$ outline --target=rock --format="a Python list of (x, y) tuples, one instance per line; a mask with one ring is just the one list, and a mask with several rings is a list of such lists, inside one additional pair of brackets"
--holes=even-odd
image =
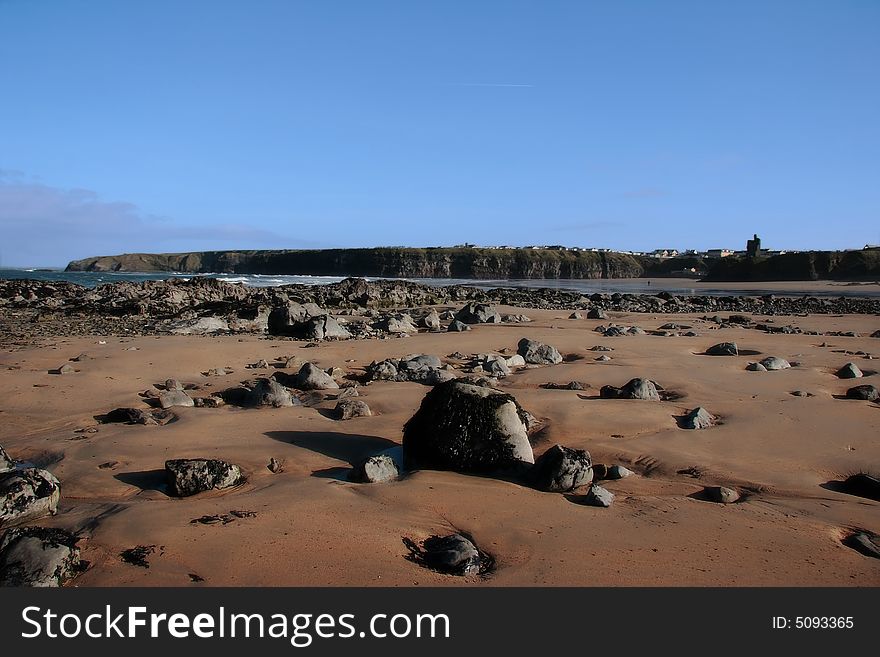
[(456, 381), (448, 381), (435, 386), (424, 398), (419, 409), (404, 427), (403, 444), (405, 459), (408, 468), (426, 468), (467, 472), (488, 472), (519, 467), (524, 463), (534, 463), (534, 457), (528, 437), (524, 411), (512, 396), (493, 389)]
[(442, 368), (443, 364), (439, 357), (435, 355), (418, 354), (414, 355), (409, 355), (400, 360), (398, 367), (403, 371), (412, 371), (426, 369), (437, 369)]
[(225, 405), (225, 401), (220, 397), (212, 395), (211, 396), (194, 398), (194, 403), (195, 407), (204, 408), (218, 408)]
[[(275, 307), (270, 311), (267, 322), (267, 329), (270, 334), (275, 335), (292, 335), (301, 328), (302, 323), (309, 319), (312, 315), (309, 309), (298, 303), (290, 301), (287, 305)], [(319, 310), (318, 315), (324, 312)]]
[(76, 545), (77, 537), (64, 529), (37, 527), (15, 527), (7, 531), (0, 542), (0, 587), (58, 587), (76, 576), (81, 571), (80, 550)]
[(331, 316), (314, 304), (302, 304), (291, 302), (286, 306), (274, 308), (268, 315), (268, 332), (272, 335), (280, 335), (309, 340), (344, 339), (351, 337), (350, 333), (344, 328)]
[(880, 540), (878, 540), (878, 536), (868, 532), (860, 531), (851, 535), (844, 540), (844, 544), (867, 556), (875, 558), (880, 558)]
[(190, 496), (207, 490), (228, 488), (237, 485), (243, 481), (243, 477), (238, 466), (221, 460), (213, 459), (175, 459), (164, 462), (170, 493), (180, 497)]
[(471, 540), (457, 533), (442, 537), (433, 536), (425, 540), (420, 548), (411, 542), (406, 542), (411, 554), (411, 559), (419, 564), (436, 571), (447, 574), (461, 576), (476, 574), (486, 569), (491, 562), (478, 549)]
[(191, 323), (187, 322), (179, 325), (171, 329), (171, 333), (179, 335), (203, 335), (229, 331), (229, 326), (227, 321), (221, 318), (215, 317), (203, 317)]
[(301, 331), (301, 335), (304, 339), (313, 340), (340, 339), (347, 339), (351, 338), (351, 333), (339, 324), (336, 319), (329, 315), (320, 315), (310, 319), (303, 323)]
[(203, 376), (209, 377), (218, 376), (225, 376), (235, 371), (230, 368), (223, 366), (225, 367), (220, 367), (212, 368), (202, 372)]
[(590, 385), (577, 381), (571, 381), (565, 384), (553, 383), (547, 383), (542, 385), (541, 388), (555, 390), (584, 390)]
[(715, 424), (716, 418), (702, 407), (697, 407), (685, 415), (680, 422), (680, 426), (685, 429), (691, 429), (696, 430), (709, 428)]
[(76, 372), (75, 371), (74, 367), (68, 363), (66, 363), (61, 366), (57, 368), (49, 370), (49, 374), (61, 375), (68, 374)]
[(246, 392), (244, 401), (244, 405), (256, 407), (263, 406), (269, 406), (277, 408), (300, 405), (299, 400), (296, 400), (286, 388), (274, 379), (264, 378), (260, 378), (255, 383), (251, 389)]
[(590, 351), (599, 352), (610, 352), (615, 350), (613, 348), (602, 345), (596, 345), (592, 347), (591, 346)]
[(500, 356), (487, 361), (483, 364), (483, 368), (486, 373), (492, 376), (499, 377), (504, 377), (510, 374), (511, 371), (504, 357)]
[(161, 408), (166, 409), (177, 406), (182, 407), (190, 407), (194, 406), (194, 402), (192, 398), (187, 395), (182, 389), (172, 389), (161, 392), (158, 398)]
[(787, 369), (791, 367), (790, 363), (784, 359), (773, 356), (769, 356), (760, 361), (760, 364), (768, 371)]
[(334, 412), (337, 420), (346, 420), (357, 417), (368, 417), (372, 415), (371, 410), (366, 402), (356, 399), (342, 399), (337, 402)]
[(576, 487), (590, 483), (593, 479), (592, 464), (590, 454), (584, 450), (572, 449), (559, 445), (555, 445), (543, 453), (528, 472), (527, 479), (537, 489), (550, 492), (563, 492), (572, 490)]
[(613, 493), (602, 487), (595, 484), (593, 484), (583, 500), (584, 504), (598, 507), (607, 508), (611, 506), (615, 497)]
[(526, 365), (525, 359), (519, 354), (516, 354), (506, 359), (506, 363), (509, 368), (522, 367)]
[(861, 472), (849, 476), (843, 483), (842, 489), (846, 493), (878, 501), (880, 501), (880, 478), (867, 473)]
[(307, 362), (301, 368), (295, 378), (294, 387), (303, 390), (319, 390), (338, 389), (339, 385), (331, 376), (311, 362)]
[(863, 384), (848, 389), (845, 396), (850, 399), (855, 399), (869, 401), (875, 401), (880, 398), (880, 394), (875, 386), (870, 384)]
[(583, 319), (583, 315), (580, 312), (576, 311), (571, 313), (568, 317), (568, 319), (576, 320), (580, 320)]
[(254, 363), (248, 364), (246, 366), (247, 369), (269, 369), (270, 365), (265, 359), (260, 359)]
[(356, 397), (358, 397), (359, 393), (357, 384), (342, 388), (335, 399), (339, 400)]
[(539, 342), (530, 340), (526, 338), (522, 338), (518, 344), (517, 353), (522, 356), (525, 362), (529, 364), (557, 364), (562, 362), (563, 358), (561, 354), (553, 347)]
[(413, 324), (412, 319), (408, 314), (397, 313), (384, 318), (374, 324), (374, 328), (393, 334), (410, 333), (414, 333), (418, 331), (417, 327)]
[(447, 332), (462, 332), (471, 330), (470, 326), (456, 319), (451, 322), (448, 327)]
[(860, 378), (864, 376), (863, 372), (853, 362), (849, 362), (836, 372), (836, 376), (839, 378), (844, 379)]
[(15, 461), (11, 459), (0, 444), (0, 474), (5, 472), (10, 471), (15, 469)]
[(390, 455), (380, 454), (366, 458), (356, 464), (349, 475), (349, 480), (358, 483), (382, 483), (395, 480), (399, 477), (400, 473), (396, 462)]
[(736, 343), (732, 342), (723, 342), (710, 346), (705, 352), (706, 355), (721, 356), (738, 356), (739, 352)]
[(751, 362), (746, 366), (746, 370), (753, 371), (766, 372), (767, 368), (760, 362)]
[(880, 330), (875, 330), (870, 336), (870, 337), (875, 338), (880, 338)]
[(169, 410), (148, 410), (133, 408), (117, 408), (100, 417), (100, 422), (105, 423), (115, 423), (138, 424), (155, 426), (156, 425), (163, 425), (175, 419), (176, 416)]
[(607, 362), (612, 360), (613, 359), (609, 356), (603, 354), (603, 355), (599, 356), (594, 359), (594, 361), (601, 362)]
[(166, 391), (180, 390), (180, 391), (184, 390), (184, 386), (177, 379), (169, 378), (164, 382), (163, 386)]
[(508, 314), (501, 317), (503, 322), (510, 323), (527, 323), (533, 321), (528, 316), (521, 314)]
[(420, 320), (420, 325), (430, 330), (436, 330), (440, 328), (441, 324), (440, 317), (436, 310), (432, 309), (431, 311)]
[(369, 380), (395, 380), (398, 374), (397, 365), (391, 360), (385, 360), (377, 363), (375, 361), (365, 368)]
[(0, 474), (0, 527), (16, 524), (56, 513), (60, 495), (60, 483), (50, 472), (36, 468), (26, 468), (18, 470), (13, 470)]
[(811, 397), (814, 395), (811, 393), (806, 391), (800, 390), (795, 390), (790, 393), (792, 396), (803, 397)]
[(466, 305), (456, 313), (455, 319), (466, 324), (501, 323), (502, 319), (501, 316), (494, 307), (486, 304), (475, 303), (471, 302)]
[(622, 479), (630, 476), (634, 473), (630, 470), (624, 466), (620, 465), (611, 465), (607, 470), (605, 478), (611, 480)]
[(633, 378), (621, 388), (608, 385), (604, 386), (600, 389), (600, 398), (607, 399), (637, 399), (651, 401), (660, 401), (660, 397), (655, 383), (649, 379), (637, 378)]
[(606, 320), (609, 318), (603, 309), (597, 307), (593, 307), (588, 311), (587, 315), (587, 319), (600, 320)]
[(267, 467), (274, 475), (282, 471), (282, 465), (280, 461), (272, 456)]
[(731, 504), (737, 502), (740, 498), (739, 492), (731, 488), (720, 486), (716, 487), (706, 487), (705, 492), (706, 496), (712, 501), (724, 504)]

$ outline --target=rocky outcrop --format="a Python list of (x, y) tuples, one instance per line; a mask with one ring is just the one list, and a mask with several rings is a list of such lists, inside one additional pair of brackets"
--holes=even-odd
[(170, 493), (175, 496), (183, 497), (214, 489), (222, 489), (234, 486), (242, 482), (243, 477), (239, 467), (221, 460), (213, 459), (176, 459), (165, 461), (165, 469)]
[(0, 540), (0, 586), (9, 587), (58, 587), (77, 575), (81, 571), (80, 550), (76, 545), (78, 538), (69, 532), (61, 529), (38, 527), (15, 527), (7, 531)]
[(423, 468), (471, 472), (488, 472), (513, 469), (535, 461), (528, 437), (526, 413), (511, 395), (489, 388), (456, 381), (450, 381), (435, 386), (424, 398), (419, 409), (404, 427), (403, 444), (405, 461), (408, 468)]

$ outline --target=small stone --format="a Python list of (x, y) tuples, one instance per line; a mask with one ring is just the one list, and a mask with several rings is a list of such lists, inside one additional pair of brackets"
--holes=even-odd
[(613, 493), (602, 487), (595, 484), (593, 484), (583, 501), (585, 505), (607, 508), (611, 506), (615, 497)]
[(277, 473), (281, 472), (282, 468), (282, 463), (272, 456), (267, 467), (272, 473)]

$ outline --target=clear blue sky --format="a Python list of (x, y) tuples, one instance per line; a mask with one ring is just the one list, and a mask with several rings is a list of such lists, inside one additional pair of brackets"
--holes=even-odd
[(849, 248), (880, 242), (880, 2), (875, 0), (645, 1), (488, 1), (0, 0), (0, 265), (55, 265), (89, 255), (139, 251), (350, 246), (555, 243), (625, 249), (737, 247), (757, 231), (768, 248)]

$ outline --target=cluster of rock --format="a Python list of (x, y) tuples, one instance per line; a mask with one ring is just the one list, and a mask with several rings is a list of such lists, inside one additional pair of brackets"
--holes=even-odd
[(367, 381), (383, 381), (415, 382), (427, 385), (436, 385), (456, 378), (457, 374), (452, 366), (444, 365), (439, 356), (423, 354), (411, 354), (399, 359), (387, 359), (369, 364), (365, 369), (365, 377)]

